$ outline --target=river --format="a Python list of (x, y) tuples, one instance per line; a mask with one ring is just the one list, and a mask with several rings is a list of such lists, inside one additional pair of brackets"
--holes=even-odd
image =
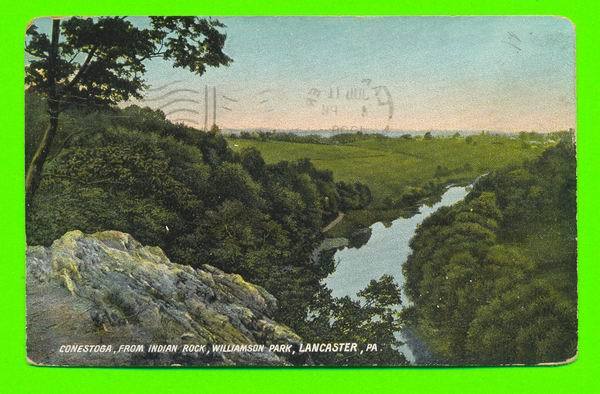
[[(441, 207), (452, 205), (464, 199), (470, 190), (470, 186), (451, 186), (446, 189), (440, 201), (430, 206), (424, 204), (419, 207), (418, 213), (408, 218), (398, 218), (386, 226), (380, 222), (370, 225), (371, 235), (368, 241), (360, 247), (345, 247), (337, 251), (334, 256), (334, 260), (337, 264), (334, 272), (324, 279), (323, 283), (331, 290), (334, 297), (349, 296), (357, 300), (357, 292), (365, 288), (372, 279), (378, 279), (385, 274), (391, 275), (402, 289), (405, 282), (402, 270), (403, 265), (412, 251), (409, 244), (416, 231), (418, 225)], [(418, 339), (414, 339), (407, 341), (400, 349), (411, 363), (415, 363), (415, 355), (410, 344)], [(403, 289), (401, 294), (402, 304), (401, 308), (410, 305)], [(398, 331), (397, 336), (400, 340), (405, 340), (403, 333)]]

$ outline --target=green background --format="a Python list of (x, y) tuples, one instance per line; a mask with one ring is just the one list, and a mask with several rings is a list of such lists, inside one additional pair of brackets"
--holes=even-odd
[[(599, 139), (591, 123), (599, 114), (598, 84), (600, 65), (599, 2), (556, 1), (468, 1), (377, 1), (373, 0), (267, 1), (222, 0), (200, 1), (53, 0), (4, 2), (0, 22), (1, 71), (0, 176), (1, 183), (0, 196), (0, 271), (2, 300), (0, 304), (0, 392), (177, 392), (181, 391), (198, 392), (306, 393), (425, 392), (600, 392), (599, 375), (600, 348), (598, 326), (600, 319), (597, 282), (599, 278), (600, 266), (597, 262), (600, 226), (594, 215), (593, 201), (599, 190), (600, 182), (594, 170), (598, 168)], [(578, 164), (579, 300), (579, 356), (575, 362), (565, 366), (535, 367), (438, 368), (374, 368), (220, 369), (54, 368), (28, 366), (25, 356), (25, 331), (24, 142), (23, 47), (25, 27), (31, 19), (41, 16), (100, 15), (513, 15), (559, 15), (567, 17), (575, 24), (577, 38)]]

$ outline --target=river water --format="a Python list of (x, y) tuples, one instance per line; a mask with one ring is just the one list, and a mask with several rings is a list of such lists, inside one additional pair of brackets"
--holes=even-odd
[[(357, 300), (357, 292), (365, 288), (372, 279), (378, 279), (385, 274), (391, 275), (402, 289), (402, 306), (406, 307), (410, 304), (403, 289), (405, 281), (402, 270), (403, 266), (411, 252), (409, 244), (419, 224), (439, 208), (452, 205), (464, 199), (470, 190), (469, 186), (452, 186), (447, 188), (440, 201), (431, 206), (423, 205), (419, 207), (418, 213), (408, 218), (398, 218), (387, 226), (380, 222), (370, 225), (371, 235), (368, 241), (360, 247), (345, 247), (335, 253), (334, 260), (337, 265), (334, 272), (324, 279), (323, 283), (331, 290), (334, 297), (349, 296)], [(400, 349), (411, 363), (415, 363), (415, 356), (408, 341)], [(395, 335), (401, 340), (405, 340), (403, 333), (399, 332)]]

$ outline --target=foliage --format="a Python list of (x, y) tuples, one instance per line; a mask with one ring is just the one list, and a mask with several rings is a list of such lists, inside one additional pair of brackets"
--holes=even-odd
[[(125, 17), (111, 17), (89, 18), (73, 17), (60, 22), (58, 50), (53, 59), (52, 52), (52, 38), (41, 32), (34, 23), (27, 29), (26, 52), (31, 58), (25, 68), (25, 82), (29, 91), (50, 96), (50, 100), (59, 100), (62, 108), (77, 105), (110, 105), (134, 97), (140, 98), (145, 86), (143, 76), (146, 70), (144, 61), (151, 58), (160, 58), (173, 61), (175, 67), (186, 68), (199, 75), (203, 74), (208, 66), (228, 65), (232, 60), (222, 52), (226, 35), (219, 30), (225, 26), (217, 20), (189, 17), (151, 17), (148, 28), (137, 26)], [(48, 77), (54, 72), (54, 80)]]
[(359, 299), (352, 299), (348, 296), (341, 298), (333, 298), (329, 289), (322, 286), (310, 306), (310, 313), (305, 325), (299, 327), (299, 331), (307, 341), (316, 341), (333, 343), (342, 342), (369, 343), (378, 345), (378, 352), (354, 353), (350, 354), (318, 353), (313, 356), (316, 363), (328, 365), (390, 365), (395, 366), (408, 363), (403, 354), (397, 350), (402, 343), (393, 335), (402, 328), (398, 311), (398, 307), (401, 303), (399, 287), (390, 275), (384, 275), (378, 280), (372, 280), (367, 287), (358, 293)]
[[(337, 181), (349, 183), (360, 182), (370, 188), (372, 201), (365, 210), (351, 209), (341, 222), (326, 234), (332, 237), (347, 237), (356, 231), (378, 221), (387, 221), (413, 213), (416, 206), (442, 195), (445, 185), (453, 183), (466, 183), (485, 173), (512, 164), (518, 164), (538, 157), (545, 148), (554, 145), (555, 135), (529, 135), (525, 145), (518, 139), (503, 135), (491, 134), (447, 137), (433, 137), (429, 139), (408, 136), (399, 138), (362, 133), (340, 134), (329, 137), (298, 135), (289, 133), (243, 132), (240, 137), (229, 136), (234, 150), (239, 152), (250, 147), (257, 148), (267, 164), (309, 158), (317, 169), (330, 170)], [(529, 144), (530, 139), (540, 144)]]
[[(249, 281), (262, 285), (279, 299), (278, 320), (295, 328), (304, 322), (310, 301), (319, 289), (319, 281), (334, 269), (330, 262), (312, 263), (311, 254), (322, 240), (321, 228), (341, 211), (364, 208), (371, 200), (370, 190), (361, 183), (335, 182), (331, 172), (318, 169), (308, 160), (267, 164), (257, 150), (251, 148), (237, 153), (229, 149), (227, 142), (217, 130), (203, 132), (166, 120), (162, 112), (135, 106), (95, 113), (92, 124), (84, 124), (90, 114), (73, 107), (65, 113), (66, 122), (58, 130), (57, 138), (62, 145), (51, 151), (39, 190), (30, 207), (27, 224), (28, 244), (49, 244), (67, 231), (77, 229), (90, 233), (109, 229), (128, 232), (143, 243), (160, 246), (174, 262), (196, 266), (208, 263), (229, 272), (239, 273)], [(27, 146), (32, 148), (47, 115), (35, 108), (42, 102), (31, 94), (27, 94)]]
[(407, 294), (415, 304), (408, 312), (421, 335), (439, 357), (451, 363), (530, 363), (562, 361), (575, 355), (577, 339), (576, 275), (575, 174), (575, 156), (573, 143), (563, 140), (556, 146), (547, 150), (535, 161), (493, 172), (479, 181), (464, 202), (440, 210), (424, 221), (411, 242), (413, 252), (404, 267), (407, 280)]
[[(473, 145), (461, 139), (393, 139), (359, 135), (341, 138), (333, 144), (269, 141), (256, 145), (254, 140), (234, 152), (218, 129), (205, 133), (167, 120), (161, 111), (131, 106), (97, 111), (73, 107), (65, 110), (57, 135), (57, 143), (50, 151), (39, 193), (33, 201), (27, 221), (27, 237), (30, 244), (48, 244), (70, 229), (91, 232), (112, 229), (129, 232), (144, 243), (161, 246), (173, 261), (194, 266), (209, 263), (263, 286), (280, 300), (276, 319), (292, 327), (308, 341), (376, 343), (383, 347), (378, 352), (360, 355), (322, 354), (315, 356), (315, 363), (394, 364), (406, 362), (395, 348), (400, 344), (393, 334), (402, 324), (396, 310), (400, 301), (397, 286), (386, 276), (360, 293), (361, 299), (335, 298), (318, 283), (334, 269), (331, 260), (312, 261), (310, 254), (322, 240), (321, 228), (341, 212), (365, 214), (358, 222), (375, 222), (372, 207), (413, 205), (428, 196), (439, 192), (451, 177), (466, 177), (481, 169), (485, 156), (500, 144), (519, 160), (540, 154), (537, 145), (522, 150), (521, 142), (488, 135), (474, 137)], [(426, 221), (413, 241), (414, 254), (407, 265), (408, 291), (416, 305), (407, 312), (434, 350), (450, 361), (495, 362), (500, 359), (532, 362), (561, 359), (574, 347), (575, 266), (574, 217), (574, 164), (572, 148), (563, 142), (526, 166), (516, 165), (484, 176), (464, 203), (441, 210)], [(43, 101), (35, 94), (26, 94), (27, 156), (48, 123)], [(399, 194), (384, 200), (365, 183), (376, 184), (387, 176), (404, 182)], [(392, 159), (398, 155), (424, 165), (410, 173), (396, 173), (398, 162), (389, 161), (390, 171), (379, 173), (383, 158)], [(358, 162), (371, 156), (368, 168), (352, 167), (356, 176), (339, 176), (350, 169), (339, 164), (356, 153)], [(468, 166), (456, 162), (448, 152), (473, 153)], [(274, 161), (272, 147), (282, 147), (287, 159)], [(509, 158), (500, 153), (493, 167)], [(509, 346), (497, 352), (500, 340)], [(435, 174), (437, 167), (452, 174)], [(397, 211), (391, 209), (390, 218), (397, 218)]]

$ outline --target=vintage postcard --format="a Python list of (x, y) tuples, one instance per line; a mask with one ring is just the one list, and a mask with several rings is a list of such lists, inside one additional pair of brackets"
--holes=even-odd
[(577, 353), (577, 292), (575, 28), (566, 18), (546, 16), (418, 17), (75, 17), (37, 18), (28, 26), (25, 41), (25, 135), (27, 267), (27, 352), (30, 363), (47, 366), (437, 366), (561, 364), (574, 360)]

